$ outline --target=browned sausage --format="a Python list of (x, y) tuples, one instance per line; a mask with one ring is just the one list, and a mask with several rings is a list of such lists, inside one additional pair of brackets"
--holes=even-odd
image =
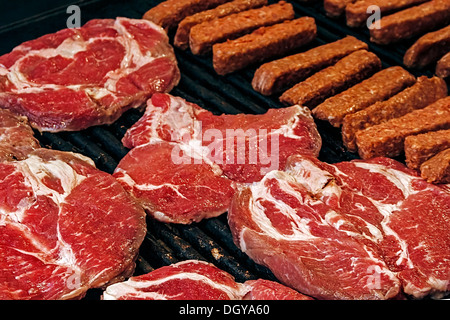
[(280, 101), (287, 105), (292, 105), (296, 104), (303, 105), (313, 108), (327, 98), (340, 92), (361, 81), (371, 75), (380, 70), (382, 65), (380, 59), (373, 53), (363, 50), (359, 50), (341, 59), (334, 65), (324, 69), (314, 74), (304, 81), (299, 83), (290, 89), (284, 92), (280, 98)]
[(236, 0), (224, 4), (212, 9), (196, 13), (183, 19), (178, 25), (177, 31), (174, 37), (174, 45), (182, 49), (187, 49), (189, 46), (189, 37), (190, 31), (192, 27), (203, 22), (212, 20), (216, 18), (220, 18), (231, 14), (236, 13), (263, 6), (268, 4), (268, 0)]
[(301, 18), (284, 22), (273, 26), (260, 28), (251, 33), (240, 38), (222, 43), (215, 44), (213, 47), (213, 66), (217, 73), (222, 75), (239, 70), (251, 64), (260, 62), (270, 58), (285, 54), (292, 50), (310, 42), (316, 37), (317, 29), (314, 18), (308, 17), (303, 17)]
[(431, 183), (441, 183), (445, 184), (450, 183), (450, 149), (445, 149), (421, 165), (420, 169), (422, 178), (426, 180)]
[(429, 78), (425, 76), (420, 76), (414, 85), (405, 89), (388, 100), (377, 102), (365, 109), (349, 115), (345, 116), (341, 130), (344, 144), (349, 151), (353, 152), (357, 151), (355, 138), (356, 132), (364, 129), (387, 121), (394, 118), (400, 117), (416, 109), (423, 108), (440, 99), (447, 96), (447, 86), (444, 80), (437, 77)]
[(331, 17), (338, 17), (344, 14), (346, 6), (351, 3), (358, 1), (356, 0), (324, 0), (324, 8), (327, 15)]
[(450, 128), (450, 97), (446, 97), (435, 102), (425, 108), (412, 111), (401, 117), (392, 119), (386, 122), (365, 129), (356, 133), (356, 141), (360, 157), (364, 159), (380, 156), (394, 157), (400, 154), (404, 151), (404, 141), (408, 136), (422, 133)]
[(345, 116), (366, 108), (376, 102), (385, 100), (389, 98), (415, 82), (415, 77), (399, 66), (395, 66), (380, 71), (371, 77), (338, 94), (327, 99), (316, 107), (312, 112), (315, 117), (321, 120), (326, 120), (336, 127), (340, 127)]
[(419, 169), (422, 164), (441, 151), (445, 149), (450, 148), (450, 130), (439, 130), (437, 131), (427, 132), (427, 133), (411, 136), (406, 137), (404, 145), (405, 159), (407, 166), (412, 169)]
[(425, 2), (429, 0), (359, 0), (355, 2), (348, 4), (345, 9), (346, 15), (346, 21), (348, 26), (353, 27), (359, 27), (365, 24), (368, 19), (372, 13), (367, 13), (368, 8), (373, 5), (378, 7), (383, 15), (390, 14), (401, 9), (404, 9)]
[(435, 62), (440, 59), (443, 55), (450, 51), (450, 25), (448, 26), (436, 31), (428, 33), (417, 40), (406, 52), (403, 59), (404, 64), (408, 67), (422, 68), (430, 64)]
[(357, 39), (351, 36), (347, 36), (337, 41), (313, 48), (307, 51), (292, 55), (266, 63), (258, 68), (255, 73), (252, 81), (252, 85), (255, 90), (265, 95), (270, 95), (284, 90), (305, 79), (315, 72), (323, 68), (333, 64), (343, 57), (355, 51), (362, 49), (368, 49), (368, 45), (364, 42)]
[(450, 76), (450, 52), (446, 54), (438, 61), (436, 68), (436, 75), (443, 78)]
[(381, 18), (380, 23), (380, 28), (370, 28), (370, 36), (371, 41), (381, 44), (387, 44), (410, 38), (414, 36), (419, 35), (450, 23), (450, 0), (433, 0), (422, 4), (409, 8)]
[(233, 14), (220, 18), (198, 24), (191, 28), (189, 39), (190, 48), (193, 54), (205, 54), (211, 50), (213, 44), (223, 42), (229, 39), (235, 39), (260, 27), (273, 25), (294, 18), (294, 10), (292, 5), (284, 1), (281, 1), (275, 4), (245, 11)]
[(149, 20), (161, 26), (167, 30), (176, 27), (181, 20), (188, 16), (198, 12), (212, 8), (231, 0), (167, 0), (150, 9), (144, 14), (143, 19)]

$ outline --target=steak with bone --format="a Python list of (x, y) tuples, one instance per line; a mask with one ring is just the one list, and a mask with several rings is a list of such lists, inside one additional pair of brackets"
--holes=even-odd
[(286, 171), (272, 171), (259, 182), (245, 187), (237, 192), (230, 207), (228, 219), (235, 243), (255, 261), (268, 267), (281, 282), (303, 293), (319, 299), (391, 299), (406, 295), (416, 298), (445, 296), (450, 290), (450, 233), (450, 195), (446, 189), (427, 182), (402, 164), (391, 159), (383, 158), (326, 164), (313, 157), (296, 155), (289, 159)]
[(289, 108), (269, 110), (266, 114), (258, 115), (239, 114), (235, 115), (216, 115), (194, 104), (168, 94), (155, 94), (149, 100), (145, 115), (128, 130), (123, 139), (124, 146), (132, 149), (120, 162), (113, 174), (130, 193), (134, 195), (153, 217), (166, 222), (187, 223), (218, 215), (226, 211), (237, 184), (259, 181), (268, 171), (284, 167), (289, 156), (299, 152), (309, 153), (317, 157), (321, 146), (321, 139), (309, 110), (305, 107), (295, 106)]
[(245, 300), (312, 300), (311, 298), (300, 293), (279, 283), (263, 279), (249, 280), (244, 283), (239, 283), (234, 280), (233, 276), (209, 263), (198, 260), (188, 260), (162, 267), (144, 275), (133, 277), (124, 282), (114, 284), (106, 288), (103, 294), (103, 300)]
[(150, 21), (120, 18), (114, 19), (98, 19), (90, 21), (80, 28), (64, 29), (21, 44), (8, 53), (0, 56), (0, 105), (18, 114), (27, 116), (32, 126), (41, 131), (80, 130), (94, 125), (109, 124), (118, 119), (122, 113), (131, 108), (140, 107), (154, 92), (168, 92), (178, 83), (180, 76), (175, 55), (164, 30)]

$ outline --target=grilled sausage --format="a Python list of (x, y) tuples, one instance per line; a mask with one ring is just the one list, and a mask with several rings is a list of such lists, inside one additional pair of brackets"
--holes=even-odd
[(445, 184), (450, 183), (450, 148), (442, 151), (421, 165), (420, 169), (422, 178), (426, 180), (431, 183), (441, 183)]
[(203, 22), (212, 20), (216, 18), (220, 18), (232, 14), (260, 7), (268, 4), (268, 0), (236, 0), (234, 1), (228, 2), (217, 7), (216, 8), (204, 11), (194, 14), (183, 19), (178, 25), (176, 33), (174, 37), (174, 45), (182, 49), (187, 49), (189, 46), (189, 37), (190, 31), (192, 27)]
[(364, 129), (387, 121), (394, 118), (400, 117), (416, 109), (421, 109), (438, 100), (447, 96), (447, 86), (444, 80), (437, 77), (429, 78), (425, 76), (420, 76), (414, 85), (405, 89), (388, 100), (377, 102), (367, 108), (355, 113), (351, 114), (345, 116), (341, 130), (343, 142), (348, 151), (353, 152), (357, 151), (355, 138), (356, 132)]
[(313, 108), (327, 98), (346, 89), (373, 74), (381, 69), (381, 60), (374, 54), (365, 50), (359, 50), (341, 59), (334, 65), (324, 69), (316, 73), (304, 81), (299, 83), (290, 89), (284, 92), (280, 99), (280, 101), (287, 105), (292, 105), (296, 104), (303, 105)]
[(345, 9), (347, 5), (357, 1), (358, 0), (324, 0), (324, 8), (327, 15), (331, 17), (338, 17), (345, 13)]
[(281, 1), (275, 4), (245, 11), (229, 15), (224, 17), (201, 23), (191, 28), (189, 39), (190, 48), (193, 54), (205, 54), (211, 50), (213, 44), (223, 42), (229, 39), (235, 39), (260, 27), (273, 25), (294, 18), (294, 10), (292, 4)]
[(412, 169), (419, 169), (422, 164), (438, 153), (445, 149), (450, 148), (450, 130), (439, 130), (422, 134), (411, 136), (406, 137), (404, 145), (405, 159), (407, 166)]
[(436, 68), (436, 75), (443, 78), (450, 76), (450, 52), (446, 54), (438, 61)]
[(304, 17), (284, 22), (273, 26), (260, 28), (249, 34), (237, 39), (213, 45), (213, 66), (216, 72), (222, 75), (239, 70), (251, 64), (260, 62), (270, 58), (285, 54), (292, 50), (310, 42), (316, 37), (317, 29), (314, 18), (309, 17)]
[(360, 157), (366, 159), (379, 156), (394, 157), (400, 154), (404, 151), (404, 141), (408, 136), (422, 133), (450, 128), (450, 96), (437, 101), (422, 109), (415, 110), (401, 117), (392, 119), (386, 122), (365, 129), (356, 133), (356, 141)]
[(167, 30), (171, 29), (177, 26), (179, 22), (186, 17), (195, 13), (215, 7), (231, 0), (167, 0), (150, 9), (144, 14), (143, 19), (149, 20), (159, 25)]
[(410, 38), (414, 36), (419, 35), (450, 23), (450, 0), (433, 0), (395, 13), (381, 18), (380, 23), (380, 28), (370, 28), (370, 40), (376, 43), (383, 44), (387, 44)]
[(266, 63), (259, 67), (255, 73), (252, 82), (253, 89), (265, 95), (270, 95), (284, 90), (305, 79), (315, 72), (325, 67), (332, 65), (345, 56), (355, 51), (362, 49), (369, 49), (367, 44), (351, 36), (348, 36), (337, 41), (313, 48), (305, 52), (292, 55)]
[(338, 94), (327, 99), (316, 107), (312, 112), (317, 119), (329, 121), (334, 127), (340, 127), (345, 116), (358, 111), (364, 109), (378, 101), (382, 101), (389, 98), (415, 82), (415, 77), (399, 66), (381, 70), (371, 77)]
[(371, 13), (367, 13), (368, 8), (373, 5), (378, 7), (383, 15), (391, 14), (392, 13), (427, 1), (429, 0), (360, 0), (353, 3), (348, 4), (345, 8), (346, 18), (346, 22), (348, 26), (353, 27), (359, 27), (365, 24)]
[(417, 40), (406, 52), (403, 60), (404, 64), (408, 67), (422, 68), (430, 64), (435, 62), (440, 59), (443, 55), (450, 51), (450, 25), (437, 31), (428, 33)]

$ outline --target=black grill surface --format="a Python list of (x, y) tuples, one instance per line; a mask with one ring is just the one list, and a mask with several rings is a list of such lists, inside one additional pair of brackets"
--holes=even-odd
[[(187, 259), (199, 259), (211, 262), (220, 268), (230, 273), (240, 282), (250, 279), (262, 278), (276, 280), (269, 270), (255, 263), (234, 245), (225, 215), (186, 226), (161, 223), (152, 219), (147, 219), (148, 231), (139, 253), (135, 275), (146, 273), (156, 268)], [(254, 91), (251, 86), (251, 80), (257, 65), (226, 76), (218, 76), (213, 69), (211, 55), (199, 57), (188, 52), (175, 49), (182, 76), (179, 85), (170, 93), (191, 101), (216, 114), (263, 113), (269, 108), (279, 108), (283, 107), (276, 97), (265, 97)], [(114, 18), (120, 16), (139, 19), (150, 8), (161, 2), (156, 0), (134, 0), (130, 1), (104, 0), (71, 1), (67, 0), (38, 1), (39, 5), (30, 5), (28, 1), (11, 1), (8, 8), (1, 13), (0, 38), (0, 54), (7, 53), (22, 42), (65, 28), (69, 15), (66, 11), (68, 4), (75, 4), (80, 7), (82, 24), (93, 18)], [(78, 152), (93, 159), (99, 169), (112, 173), (120, 160), (128, 151), (120, 141), (127, 129), (141, 117), (142, 112), (135, 110), (129, 110), (113, 125), (93, 127), (79, 132), (45, 133), (35, 132), (42, 146), (60, 150)], [(326, 17), (321, 0), (311, 4), (304, 4), (299, 1), (287, 0), (294, 5), (296, 17), (310, 16), (315, 18), (318, 28), (318, 36), (312, 43), (300, 49), (301, 51), (351, 35), (369, 44), (369, 49), (380, 57), (384, 67), (402, 64), (403, 55), (415, 39), (388, 46), (380, 46), (370, 42), (368, 30), (364, 28), (356, 29), (347, 27), (344, 18), (334, 19)], [(323, 145), (319, 158), (323, 161), (333, 163), (357, 158), (357, 155), (344, 151), (339, 130), (324, 122), (318, 121), (317, 125), (323, 141)], [(422, 75), (432, 76), (434, 70), (430, 69), (424, 70), (408, 70), (417, 76)], [(102, 290), (90, 290), (85, 299), (99, 299)]]

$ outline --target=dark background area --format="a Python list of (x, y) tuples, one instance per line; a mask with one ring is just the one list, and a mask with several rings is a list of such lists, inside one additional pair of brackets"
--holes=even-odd
[(66, 7), (71, 4), (76, 4), (85, 2), (87, 1), (65, 0), (38, 0), (34, 1), (30, 0), (20, 0), (8, 1), (2, 0), (4, 1), (0, 1), (0, 9), (1, 7), (0, 17), (1, 27), (14, 23), (15, 23), (33, 16), (41, 14), (45, 12), (57, 11), (61, 9), (65, 11)]

